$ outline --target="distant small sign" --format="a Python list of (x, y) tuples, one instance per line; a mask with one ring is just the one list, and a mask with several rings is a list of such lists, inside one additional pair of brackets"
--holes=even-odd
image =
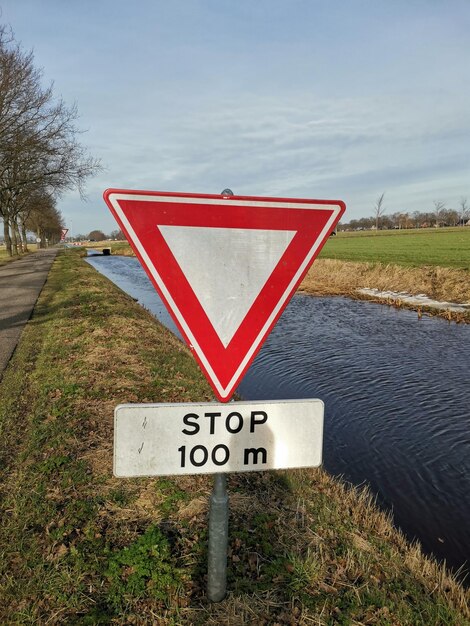
[(323, 423), (324, 408), (323, 401), (316, 399), (263, 402), (152, 404), (127, 404), (117, 406), (115, 410), (114, 449), (114, 474), (118, 477), (126, 477), (237, 472), (319, 466), (322, 461)]

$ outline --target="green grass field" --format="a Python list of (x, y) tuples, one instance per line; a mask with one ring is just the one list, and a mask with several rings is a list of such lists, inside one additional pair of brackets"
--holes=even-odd
[(389, 263), (407, 266), (435, 265), (437, 266), (470, 269), (470, 227), (453, 228), (410, 230), (345, 232), (330, 238), (321, 253), (321, 257), (348, 261)]
[(10, 258), (7, 254), (6, 248), (4, 245), (0, 244), (0, 265), (1, 265), (7, 262), (9, 259)]

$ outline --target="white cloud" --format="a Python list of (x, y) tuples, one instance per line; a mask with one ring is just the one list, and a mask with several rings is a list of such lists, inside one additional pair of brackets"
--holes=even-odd
[(82, 127), (90, 129), (81, 137), (93, 155), (101, 158), (107, 170), (88, 184), (89, 203), (81, 204), (77, 194), (67, 194), (59, 203), (65, 215), (83, 232), (96, 227), (111, 230), (115, 226), (100, 196), (107, 186), (215, 193), (230, 185), (236, 193), (345, 199), (349, 207), (346, 219), (368, 214), (378, 193), (386, 190), (389, 209), (425, 210), (435, 197), (468, 195), (468, 148), (470, 137), (470, 85), (466, 79), (470, 47), (464, 24), (470, 13), (469, 3), (456, 0), (450, 12), (447, 7), (398, 0), (393, 7), (374, 2), (329, 3), (305, 2), (214, 3), (207, 1), (165, 3), (143, 2), (133, 5), (105, 0), (93, 7), (93, 20), (89, 20), (89, 0), (78, 5), (46, 0), (40, 9), (36, 2), (3, 0), (4, 11), (26, 47), (34, 46), (39, 64), (45, 64), (46, 76), (56, 79), (56, 90), (69, 102), (78, 100)]

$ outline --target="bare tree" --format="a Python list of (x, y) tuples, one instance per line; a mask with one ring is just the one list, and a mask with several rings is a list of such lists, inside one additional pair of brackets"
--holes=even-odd
[(380, 217), (384, 214), (385, 210), (385, 208), (383, 205), (384, 197), (385, 193), (384, 191), (377, 199), (374, 208), (375, 226), (377, 231), (379, 228), (379, 223)]
[(31, 231), (35, 233), (37, 238), (41, 239), (41, 245), (45, 237), (42, 232), (43, 226), (43, 215), (47, 221), (50, 215), (55, 209), (56, 202), (52, 195), (46, 191), (39, 188), (26, 196), (24, 200), (20, 205), (21, 209), (18, 214), (18, 220), (23, 244), (23, 248), (27, 250), (27, 231)]
[(56, 207), (56, 200), (50, 195), (45, 193), (36, 195), (31, 202), (31, 207), (27, 217), (24, 222), (25, 234), (27, 229), (35, 233), (37, 238), (41, 239), (41, 247), (44, 247), (46, 239), (51, 243), (56, 243), (60, 240), (61, 230), (64, 226), (64, 222), (61, 213)]
[[(118, 229), (120, 230), (113, 230), (110, 234), (110, 239), (121, 241), (125, 241), (126, 239), (125, 235), (123, 234), (122, 230)], [(340, 225), (337, 226), (340, 227)]]
[(423, 214), (418, 211), (414, 211), (412, 215), (413, 225), (415, 228), (419, 228), (420, 227), (423, 220)]
[(466, 222), (469, 218), (470, 216), (470, 209), (468, 206), (468, 202), (466, 197), (461, 197), (459, 204), (460, 208), (460, 223), (464, 226)]
[(443, 213), (446, 208), (446, 206), (444, 202), (440, 201), (433, 201), (434, 207), (435, 207), (433, 212), (434, 214), (436, 227), (439, 227), (442, 217)]
[(82, 195), (85, 180), (100, 169), (99, 162), (88, 155), (77, 139), (80, 130), (76, 127), (77, 111), (75, 106), (68, 108), (62, 100), (53, 99), (52, 83), (46, 90), (42, 86), (42, 71), (34, 67), (33, 54), (24, 52), (7, 29), (0, 27), (0, 214), (4, 223), (4, 236), (9, 254), (15, 254), (18, 250), (18, 217), (29, 195), (38, 190), (57, 196), (67, 189), (77, 188)]
[(459, 221), (459, 213), (455, 210), (451, 208), (447, 208), (442, 211), (441, 216), (441, 223), (445, 226), (456, 226)]

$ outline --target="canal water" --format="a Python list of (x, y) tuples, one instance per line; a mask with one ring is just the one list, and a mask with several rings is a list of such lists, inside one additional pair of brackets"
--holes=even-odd
[[(429, 317), (418, 319), (415, 312), (339, 297), (315, 297), (297, 294), (288, 306), (240, 385), (238, 392), (247, 400), (306, 398), (320, 398), (325, 402), (324, 466), (330, 473), (342, 476), (355, 485), (368, 484), (382, 507), (393, 512), (395, 523), (411, 538), (418, 538), (424, 549), (456, 568), (470, 562), (470, 325), (460, 325)], [(137, 300), (175, 333), (179, 333), (136, 258), (94, 256), (87, 259), (93, 266)]]

